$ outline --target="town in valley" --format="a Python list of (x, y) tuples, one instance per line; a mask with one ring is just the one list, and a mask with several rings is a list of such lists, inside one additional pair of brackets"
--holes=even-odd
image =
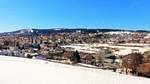
[(0, 33), (0, 55), (17, 57), (33, 59), (46, 60), (52, 62), (60, 63), (69, 65), (80, 66), (89, 68), (102, 69), (107, 70), (118, 73), (123, 74), (131, 75), (135, 76), (150, 77), (150, 32), (148, 31), (141, 31), (143, 30), (136, 31), (128, 30), (106, 29), (84, 29), (80, 28), (74, 29), (62, 29), (57, 28), (53, 29), (24, 29), (12, 32), (10, 32)]

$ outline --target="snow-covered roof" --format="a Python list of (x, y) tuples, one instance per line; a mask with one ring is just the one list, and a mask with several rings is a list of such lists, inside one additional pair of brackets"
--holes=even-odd
[(86, 68), (77, 66), (66, 65), (62, 64), (44, 61), (40, 60), (36, 60), (21, 58), (4, 56), (0, 56), (0, 67), (1, 65), (0, 74), (0, 84), (148, 84), (150, 83), (150, 79), (139, 77), (129, 76), (117, 73), (114, 73), (112, 72), (99, 69)]

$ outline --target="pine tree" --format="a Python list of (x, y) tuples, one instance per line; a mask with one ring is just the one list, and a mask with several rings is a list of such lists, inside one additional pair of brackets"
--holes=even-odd
[(76, 63), (80, 62), (80, 58), (81, 59), (78, 51), (74, 52), (72, 58), (71, 56), (70, 60)]

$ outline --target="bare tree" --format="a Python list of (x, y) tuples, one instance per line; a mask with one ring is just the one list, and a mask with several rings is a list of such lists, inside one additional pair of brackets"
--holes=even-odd
[(95, 56), (96, 62), (96, 64), (102, 64), (103, 66), (104, 62), (104, 53), (99, 51), (100, 52), (97, 52)]
[(150, 79), (150, 63), (143, 63), (145, 64), (140, 64), (140, 65), (137, 70), (139, 76), (149, 77)]
[(150, 51), (146, 51), (145, 53), (144, 51), (144, 63), (150, 63)]
[(143, 55), (139, 53), (132, 53), (128, 55), (127, 55), (122, 58), (122, 65), (126, 70), (126, 75), (128, 73), (128, 69), (131, 69), (131, 73), (135, 74), (137, 70), (137, 67), (141, 64), (143, 63)]

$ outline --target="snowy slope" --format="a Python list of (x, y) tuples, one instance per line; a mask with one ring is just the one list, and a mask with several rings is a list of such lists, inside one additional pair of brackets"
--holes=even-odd
[(107, 71), (96, 69), (86, 68), (75, 66), (61, 64), (43, 61), (39, 60), (35, 60), (22, 58), (12, 57), (0, 56), (0, 67), (1, 65), (0, 72), (0, 84), (148, 84), (150, 83), (150, 79), (137, 77), (122, 75), (115, 73)]

